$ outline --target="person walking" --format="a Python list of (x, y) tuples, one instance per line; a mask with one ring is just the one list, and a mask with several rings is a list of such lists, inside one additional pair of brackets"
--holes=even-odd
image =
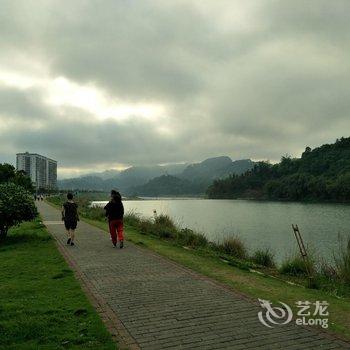
[(79, 221), (78, 209), (78, 205), (73, 201), (73, 194), (68, 192), (67, 197), (67, 201), (63, 204), (62, 209), (62, 219), (64, 222), (68, 237), (67, 244), (68, 245), (74, 246), (75, 232), (77, 226), (77, 222)]
[(112, 190), (111, 193), (111, 199), (108, 203), (104, 208), (105, 210), (105, 214), (108, 219), (109, 225), (109, 229), (112, 242), (115, 248), (117, 245), (117, 241), (119, 241), (119, 246), (121, 250), (124, 246), (124, 235), (123, 237), (124, 232), (123, 223), (124, 209), (121, 196), (119, 192)]

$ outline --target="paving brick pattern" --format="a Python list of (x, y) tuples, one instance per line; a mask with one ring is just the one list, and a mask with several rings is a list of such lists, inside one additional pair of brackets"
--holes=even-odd
[(65, 246), (66, 239), (64, 226), (59, 224), (60, 212), (44, 202), (39, 202), (38, 208), (50, 232), (55, 238), (62, 253), (74, 269), (85, 290), (102, 316), (110, 330), (115, 333), (125, 347), (136, 349), (262, 349), (350, 349), (349, 343), (314, 329), (305, 328), (291, 324), (270, 329), (260, 324), (257, 317), (260, 307), (232, 290), (144, 249), (137, 247), (128, 241), (124, 250), (113, 248), (108, 235), (103, 231), (83, 222), (79, 223), (75, 247)]

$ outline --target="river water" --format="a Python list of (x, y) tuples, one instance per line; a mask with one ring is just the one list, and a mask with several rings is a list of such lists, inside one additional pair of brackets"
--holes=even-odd
[[(152, 200), (124, 201), (125, 210), (135, 212), (147, 217), (153, 216), (153, 209), (159, 214), (168, 214), (180, 227), (187, 227), (205, 234), (210, 241), (221, 241), (225, 238), (236, 235), (240, 237), (251, 252), (260, 248), (268, 248), (272, 250), (278, 263), (297, 252), (297, 247), (291, 225), (298, 224), (305, 243), (319, 259), (332, 263), (334, 254), (339, 254), (339, 234), (347, 238), (350, 234), (350, 206), (339, 204), (314, 204), (241, 200), (176, 199), (150, 199)], [(107, 202), (92, 202), (92, 205), (102, 206)]]

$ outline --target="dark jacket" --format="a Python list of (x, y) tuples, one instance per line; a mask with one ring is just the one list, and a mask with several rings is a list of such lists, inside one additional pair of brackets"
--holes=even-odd
[(79, 221), (79, 217), (78, 212), (77, 210), (78, 206), (76, 203), (67, 201), (63, 205), (63, 207), (64, 211), (62, 212), (63, 220), (72, 222)]
[(109, 221), (116, 220), (122, 220), (124, 215), (124, 209), (123, 205), (121, 201), (110, 201), (104, 208), (106, 212), (105, 214)]

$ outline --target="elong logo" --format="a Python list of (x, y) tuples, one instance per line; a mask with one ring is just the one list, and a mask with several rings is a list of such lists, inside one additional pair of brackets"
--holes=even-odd
[[(295, 320), (295, 324), (298, 325), (312, 326), (317, 325), (323, 328), (328, 328), (328, 320), (329, 312), (327, 311), (329, 304), (327, 301), (317, 301), (313, 303), (309, 301), (297, 301), (295, 304), (298, 309), (297, 316), (298, 316)], [(268, 328), (272, 328), (275, 326), (285, 325), (291, 322), (293, 318), (293, 311), (286, 303), (280, 302), (278, 303), (282, 306), (273, 306), (269, 300), (259, 299), (258, 300), (261, 306), (264, 310), (258, 312), (258, 318), (261, 323)], [(311, 310), (311, 306), (315, 306), (313, 312)]]
[(280, 304), (285, 308), (279, 307), (273, 307), (270, 301), (262, 299), (258, 299), (260, 303), (261, 307), (265, 309), (265, 314), (262, 310), (258, 313), (258, 317), (261, 323), (267, 327), (272, 328), (273, 326), (269, 324), (278, 325), (283, 325), (288, 323), (292, 320), (293, 314), (291, 308), (287, 304), (280, 302)]

